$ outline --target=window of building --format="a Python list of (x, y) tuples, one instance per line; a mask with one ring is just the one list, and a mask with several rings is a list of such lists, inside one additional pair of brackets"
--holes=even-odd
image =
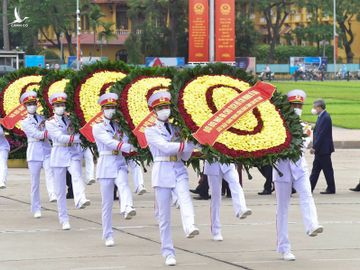
[(121, 4), (116, 7), (116, 29), (125, 30), (129, 29), (128, 28), (128, 19), (127, 12), (128, 8), (125, 4)]
[(125, 49), (121, 49), (123, 50), (120, 50), (116, 52), (116, 56), (115, 56), (117, 61), (122, 61), (126, 63), (127, 61), (127, 57), (128, 55), (126, 50)]

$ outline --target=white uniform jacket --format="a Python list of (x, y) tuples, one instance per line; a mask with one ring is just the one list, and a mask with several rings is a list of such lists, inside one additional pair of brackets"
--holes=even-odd
[(0, 150), (3, 150), (10, 151), (10, 146), (6, 138), (5, 137), (4, 131), (1, 125), (0, 126)]
[(177, 180), (184, 178), (188, 178), (187, 170), (182, 160), (186, 161), (190, 158), (194, 148), (194, 144), (192, 142), (186, 143), (180, 142), (180, 134), (179, 129), (169, 124), (171, 135), (167, 130), (163, 122), (157, 120), (154, 125), (145, 129), (145, 134), (154, 162), (152, 170), (152, 186), (155, 187), (174, 188)]
[(94, 136), (99, 154), (99, 157), (97, 165), (96, 176), (97, 179), (102, 178), (116, 178), (119, 170), (127, 170), (127, 163), (121, 152), (130, 153), (133, 147), (132, 145), (128, 143), (128, 137), (120, 129), (117, 123), (113, 122), (114, 129), (111, 125), (109, 120), (103, 117), (103, 121), (93, 126), (93, 136)]
[(45, 122), (46, 130), (48, 131), (49, 137), (52, 141), (52, 146), (50, 162), (50, 167), (69, 167), (74, 154), (74, 149), (78, 149), (80, 147), (80, 143), (79, 134), (72, 134), (72, 129), (70, 125), (71, 123), (69, 119), (65, 116), (65, 124), (61, 116), (55, 115), (49, 119)]
[(307, 124), (302, 122), (303, 130), (304, 134), (309, 135), (303, 139), (302, 156), (295, 163), (288, 159), (283, 160), (279, 160), (276, 165), (277, 169), (283, 174), (282, 178), (276, 170), (273, 170), (273, 182), (290, 182), (295, 181), (300, 179), (304, 179), (304, 177), (308, 177), (308, 172), (307, 163), (304, 154), (311, 141), (311, 126)]
[(27, 144), (28, 142), (27, 151), (27, 161), (43, 161), (50, 156), (51, 151), (51, 147), (49, 142), (47, 138), (48, 138), (48, 133), (45, 129), (44, 119), (41, 115), (36, 115), (37, 121), (35, 120), (34, 115), (29, 114), (25, 119), (21, 121), (21, 126), (27, 137)]
[(232, 170), (236, 170), (235, 165), (233, 164), (222, 164), (218, 162), (210, 163), (207, 161), (205, 161), (204, 170), (204, 174), (207, 175), (213, 175), (218, 176), (220, 175), (220, 171), (223, 175), (225, 174), (229, 171)]

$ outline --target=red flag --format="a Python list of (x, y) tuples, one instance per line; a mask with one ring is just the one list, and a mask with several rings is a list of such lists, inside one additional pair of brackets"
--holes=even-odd
[(94, 125), (102, 121), (102, 118), (103, 114), (104, 113), (100, 112), (95, 116), (88, 122), (79, 130), (82, 135), (89, 141), (93, 143), (95, 142), (95, 139), (93, 135), (92, 129), (93, 125)]
[(245, 114), (260, 104), (269, 99), (270, 99), (275, 91), (275, 87), (271, 84), (262, 82), (258, 82), (257, 84), (245, 91), (241, 93), (236, 97), (225, 105), (222, 109), (218, 111), (197, 130), (193, 135), (193, 136), (199, 143), (213, 145), (220, 134), (228, 129), (240, 118)]
[(17, 123), (25, 118), (27, 114), (27, 111), (25, 107), (21, 104), (16, 107), (8, 114), (2, 119), (1, 124), (7, 129), (13, 129)]
[(156, 120), (156, 116), (154, 112), (150, 112), (147, 117), (145, 117), (143, 121), (132, 131), (133, 133), (136, 137), (141, 148), (145, 149), (148, 145), (144, 132), (145, 128), (150, 126), (154, 124)]

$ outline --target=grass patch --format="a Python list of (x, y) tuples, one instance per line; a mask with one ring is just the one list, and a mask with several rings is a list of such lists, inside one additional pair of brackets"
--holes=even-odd
[(319, 98), (323, 98), (327, 105), (327, 110), (330, 114), (334, 125), (340, 127), (352, 129), (360, 129), (360, 81), (338, 81), (312, 82), (304, 81), (292, 82), (288, 81), (284, 82), (272, 82), (281, 92), (286, 93), (291, 90), (296, 89), (302, 89), (307, 93), (307, 97), (303, 111), (303, 120), (314, 123), (318, 117), (311, 115), (310, 109), (311, 110), (313, 101)]

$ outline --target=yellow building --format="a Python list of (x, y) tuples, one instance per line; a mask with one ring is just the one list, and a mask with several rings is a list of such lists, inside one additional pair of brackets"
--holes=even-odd
[[(127, 15), (127, 0), (92, 0), (91, 3), (98, 5), (105, 16), (101, 20), (105, 22), (110, 22), (113, 24), (112, 29), (116, 37), (108, 41), (103, 40), (101, 41), (98, 40), (98, 33), (102, 31), (102, 27), (98, 27), (95, 34), (86, 17), (82, 15), (81, 22), (81, 32), (80, 39), (82, 56), (87, 56), (98, 57), (103, 56), (107, 57), (111, 60), (122, 60), (126, 62), (127, 58), (127, 52), (124, 44), (131, 30), (131, 22)], [(307, 26), (311, 21), (311, 16), (305, 8), (292, 8), (280, 32), (281, 36), (280, 44), (286, 44), (286, 34), (291, 34), (292, 30), (300, 26)], [(262, 13), (252, 13), (245, 6), (244, 10), (248, 10), (250, 17), (254, 22), (257, 29), (263, 36), (263, 41), (266, 42), (267, 31), (265, 18)], [(354, 34), (354, 41), (352, 45), (352, 50), (354, 54), (354, 60), (360, 58), (360, 36), (356, 35), (360, 32), (360, 23), (354, 17), (352, 27)], [(54, 51), (59, 55), (61, 54), (59, 50), (49, 42), (39, 33), (39, 45)], [(294, 40), (292, 45), (316, 45), (302, 40)], [(323, 14), (322, 21), (332, 25), (332, 17)], [(338, 60), (347, 58), (344, 50), (339, 48)], [(65, 57), (69, 55), (65, 38), (62, 39)], [(51, 37), (55, 40), (55, 36), (51, 29), (46, 29), (47, 35)], [(76, 36), (74, 32), (72, 39), (74, 51), (76, 47)]]
[[(106, 57), (110, 60), (120, 60), (127, 61), (127, 54), (124, 43), (128, 36), (130, 31), (131, 24), (128, 18), (127, 13), (128, 8), (126, 4), (127, 0), (92, 0), (91, 3), (98, 5), (104, 15), (100, 20), (104, 22), (110, 22), (114, 25), (112, 27), (113, 33), (117, 36), (107, 41), (98, 39), (98, 33), (102, 31), (103, 27), (98, 27), (95, 33), (91, 28), (88, 20), (86, 16), (81, 16), (81, 32), (80, 36), (81, 52), (82, 56), (100, 57), (101, 56)], [(39, 34), (39, 45), (54, 51), (59, 55), (62, 55), (58, 48), (45, 39), (43, 35)], [(63, 36), (62, 41), (64, 50), (65, 60), (69, 55), (66, 39)], [(45, 29), (46, 35), (55, 39), (55, 36), (51, 28)], [(76, 49), (76, 34), (74, 33), (72, 37), (72, 43), (75, 53)]]
[[(306, 27), (311, 21), (311, 14), (308, 14), (306, 8), (295, 8), (295, 7), (290, 10), (290, 14), (288, 15), (282, 28), (280, 31), (281, 38), (280, 43), (284, 45), (288, 45), (285, 36), (287, 34), (291, 34), (292, 30), (296, 29), (296, 28), (301, 26)], [(351, 46), (352, 50), (354, 54), (354, 60), (360, 58), (360, 36), (356, 34), (360, 32), (360, 22), (354, 17), (352, 24), (352, 28), (354, 35), (354, 41)], [(263, 14), (259, 13), (251, 13), (250, 18), (254, 20), (254, 24), (258, 31), (262, 34), (264, 43), (266, 41), (267, 35), (266, 20)], [(329, 25), (333, 25), (333, 18), (323, 13), (321, 17), (322, 22), (328, 23)], [(309, 45), (316, 45), (303, 40), (297, 39), (299, 40), (294, 39), (292, 45), (300, 45), (304, 46)], [(346, 54), (344, 49), (339, 48), (338, 53), (338, 60), (346, 61)], [(331, 45), (334, 43), (331, 41)], [(273, 19), (275, 22), (275, 17)], [(331, 35), (333, 32), (331, 30)]]

